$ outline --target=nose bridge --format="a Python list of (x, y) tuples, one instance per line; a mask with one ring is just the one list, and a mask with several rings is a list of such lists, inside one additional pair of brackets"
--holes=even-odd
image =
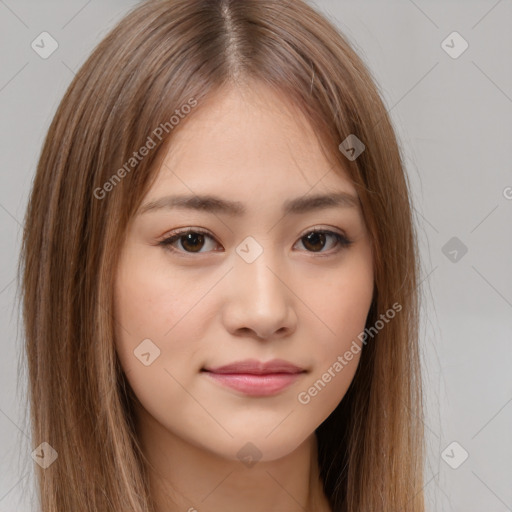
[(285, 279), (279, 275), (282, 266), (278, 254), (269, 247), (263, 247), (261, 243), (257, 245), (250, 239), (247, 244), (242, 243), (237, 250), (232, 277), (234, 283), (232, 288), (233, 292), (228, 309), (231, 313), (229, 317), (230, 329), (249, 328), (262, 337), (267, 337), (280, 330), (285, 326), (287, 331), (292, 327), (291, 323), (294, 316), (291, 309), (290, 294), (288, 289), (284, 284)]
[(251, 304), (255, 308), (266, 307), (284, 300), (283, 295), (285, 291), (282, 282), (278, 278), (276, 269), (281, 267), (278, 261), (275, 252), (269, 247), (264, 248), (260, 245), (261, 249), (256, 253), (257, 248), (249, 245), (250, 257), (245, 258), (244, 254), (237, 258), (235, 266), (235, 277), (240, 287), (241, 293)]

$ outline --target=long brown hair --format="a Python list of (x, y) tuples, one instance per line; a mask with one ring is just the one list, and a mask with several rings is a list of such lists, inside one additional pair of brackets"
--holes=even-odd
[[(333, 25), (302, 0), (152, 0), (137, 6), (107, 35), (77, 73), (55, 114), (41, 153), (26, 216), (20, 265), (33, 448), (46, 441), (59, 453), (56, 461), (44, 470), (36, 465), (38, 488), (43, 512), (153, 511), (144, 457), (134, 429), (133, 396), (114, 349), (113, 284), (117, 259), (129, 221), (155, 177), (161, 157), (174, 132), (186, 124), (187, 115), (176, 124), (168, 121), (186, 104), (200, 106), (214, 92), (229, 84), (257, 80), (284, 94), (306, 115), (337, 170), (343, 164), (357, 189), (373, 247), (375, 277), (374, 296), (366, 324), (370, 329), (395, 302), (402, 310), (365, 344), (354, 380), (340, 404), (318, 429), (319, 464), (326, 494), (334, 512), (424, 512), (422, 405), (418, 342), (418, 252), (407, 178), (396, 137), (377, 87), (367, 67)], [(365, 150), (353, 161), (337, 148), (352, 133), (365, 144)], [(150, 135), (154, 146), (134, 165), (132, 154), (148, 144)]]

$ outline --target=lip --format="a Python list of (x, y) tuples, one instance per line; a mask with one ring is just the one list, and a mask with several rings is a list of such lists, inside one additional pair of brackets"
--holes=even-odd
[(222, 366), (202, 369), (204, 373), (218, 383), (250, 396), (268, 396), (273, 395), (285, 389), (297, 380), (306, 370), (287, 361), (280, 359), (276, 359), (267, 362), (263, 362), (252, 359), (239, 361)]
[(259, 375), (278, 373), (299, 373), (305, 371), (304, 369), (285, 360), (281, 359), (276, 359), (266, 362), (262, 362), (255, 359), (248, 359), (246, 360), (238, 361), (225, 365), (217, 367), (206, 367), (205, 370), (217, 374), (228, 374), (239, 373)]

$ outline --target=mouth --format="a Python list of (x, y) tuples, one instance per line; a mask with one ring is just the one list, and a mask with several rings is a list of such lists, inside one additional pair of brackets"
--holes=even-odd
[(206, 374), (205, 375), (224, 387), (228, 387), (249, 396), (270, 396), (278, 393), (288, 387), (300, 378), (304, 374), (308, 372), (304, 369), (285, 360), (273, 360), (266, 363), (255, 360), (245, 360), (218, 367), (204, 368), (200, 371)]

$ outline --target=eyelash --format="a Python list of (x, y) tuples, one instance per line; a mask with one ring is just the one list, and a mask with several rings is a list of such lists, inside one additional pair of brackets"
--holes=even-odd
[[(160, 241), (157, 245), (165, 247), (163, 248), (174, 253), (186, 254), (187, 255), (202, 254), (212, 251), (198, 252), (189, 252), (174, 248), (171, 244), (179, 240), (183, 236), (192, 233), (205, 235), (214, 240), (216, 239), (207, 231), (201, 228), (188, 228), (176, 231), (170, 236)], [(347, 248), (354, 242), (343, 235), (339, 233), (325, 229), (312, 228), (299, 238), (299, 240), (312, 233), (320, 233), (332, 236), (334, 237), (337, 243), (338, 249), (333, 252), (319, 251), (320, 252), (310, 251), (305, 251), (321, 256), (328, 256), (339, 252)]]

